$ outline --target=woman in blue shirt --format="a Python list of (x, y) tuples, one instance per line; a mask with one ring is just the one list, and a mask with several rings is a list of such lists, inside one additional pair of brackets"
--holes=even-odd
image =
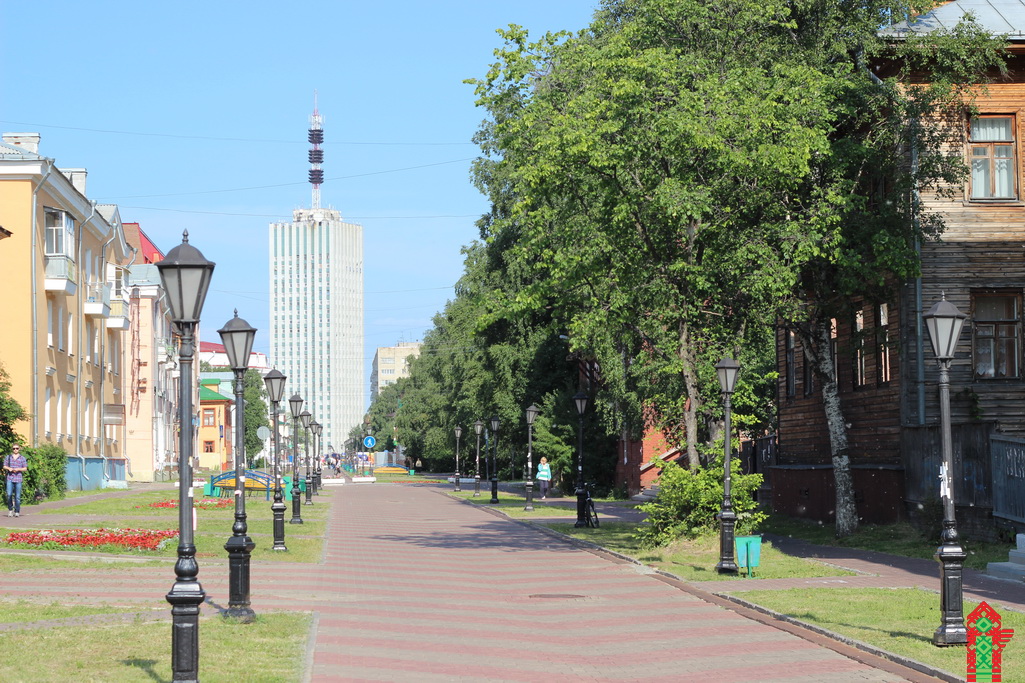
[(544, 500), (549, 489), (551, 477), (551, 470), (546, 457), (542, 457), (538, 465), (538, 469), (537, 478), (540, 485), (541, 499)]

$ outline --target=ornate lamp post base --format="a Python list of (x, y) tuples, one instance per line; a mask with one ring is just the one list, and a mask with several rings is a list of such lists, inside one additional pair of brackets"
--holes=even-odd
[(492, 496), (489, 504), (499, 504), (498, 493), (498, 481), (497, 477), (492, 477), (491, 482), (491, 486)]
[(586, 502), (587, 492), (582, 483), (578, 483), (575, 493), (577, 500), (577, 518), (574, 527), (577, 528), (583, 528), (587, 526), (586, 519)]
[(736, 515), (731, 509), (724, 509), (719, 513), (720, 527), (720, 560), (714, 568), (719, 574), (737, 574), (739, 570), (734, 558), (734, 538)]
[(525, 484), (526, 490), (526, 503), (523, 511), (534, 511), (533, 502), (533, 492), (534, 484), (532, 479), (528, 479)]
[(223, 547), (229, 554), (229, 605), (223, 616), (239, 619), (244, 623), (250, 623), (255, 620), (256, 615), (250, 604), (250, 553), (256, 545), (246, 534), (231, 536)]
[(276, 551), (288, 551), (285, 542), (285, 525), (284, 517), (287, 507), (284, 502), (281, 489), (276, 489), (274, 496), (274, 502), (272, 503), (273, 525), (273, 545), (272, 549)]
[(301, 492), (298, 486), (293, 486), (292, 491), (292, 517), (289, 521), (290, 524), (303, 524), (303, 521), (301, 517)]
[(458, 470), (454, 474), (454, 492), (461, 492), (460, 484), (461, 482), (461, 476)]
[(306, 485), (305, 500), (305, 505), (313, 505), (312, 494), (312, 481), (310, 478), (306, 478), (305, 481)]
[[(933, 644), (942, 647), (954, 645), (962, 645), (967, 643), (967, 632), (963, 615), (963, 565), (967, 555), (965, 551), (958, 541), (956, 531), (945, 529), (943, 543), (934, 554), (940, 564), (941, 582), (941, 613), (942, 623), (933, 635)], [(951, 531), (954, 538), (948, 538)]]
[(474, 490), (473, 497), (480, 497), (480, 484), (481, 480), (479, 474), (475, 475)]
[(178, 549), (180, 553), (175, 569), (177, 578), (166, 598), (167, 602), (172, 605), (172, 658), (173, 682), (198, 682), (199, 640), (198, 624), (200, 612), (200, 605), (204, 602), (206, 595), (198, 581), (198, 566), (194, 558), (195, 546)]

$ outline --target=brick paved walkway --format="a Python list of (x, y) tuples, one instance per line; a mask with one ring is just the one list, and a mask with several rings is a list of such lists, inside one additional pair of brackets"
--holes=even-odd
[[(545, 679), (564, 681), (929, 681), (937, 679), (729, 602), (708, 592), (720, 588), (714, 583), (698, 586), (667, 578), (638, 565), (581, 546), (496, 513), (443, 495), (445, 488), (379, 483), (326, 487), (317, 503), (332, 503), (323, 561), (313, 566), (285, 562), (255, 563), (251, 574), (254, 610), (304, 610), (315, 614), (304, 680), (457, 681), (461, 680), (530, 681)], [(172, 559), (162, 566), (119, 567), (117, 573), (76, 569), (74, 579), (55, 572), (20, 572), (8, 595), (49, 596), (69, 602), (135, 602), (149, 618), (170, 618), (163, 597), (173, 581)], [(227, 604), (227, 559), (202, 559), (199, 576), (209, 601), (204, 611)], [(850, 557), (825, 558), (836, 564), (862, 562), (860, 570), (877, 574), (889, 556), (863, 558), (843, 549)], [(34, 516), (30, 507), (25, 517), (10, 521), (27, 527), (57, 521), (53, 515)], [(794, 547), (793, 551), (809, 554), (832, 549)], [(916, 567), (893, 569), (916, 577)], [(47, 627), (46, 622), (16, 627)], [(747, 582), (731, 581), (731, 590)], [(94, 617), (95, 624), (114, 618)]]

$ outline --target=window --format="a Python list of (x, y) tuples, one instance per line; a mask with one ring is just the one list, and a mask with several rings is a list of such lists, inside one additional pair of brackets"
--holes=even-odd
[(888, 304), (884, 303), (878, 306), (877, 313), (877, 338), (878, 360), (878, 375), (877, 380), (879, 384), (884, 384), (889, 382), (891, 378), (891, 369)]
[(786, 383), (786, 393), (787, 397), (792, 397), (796, 395), (795, 338), (795, 333), (792, 331), (786, 331), (785, 350), (786, 375), (785, 379)]
[(215, 453), (214, 446), (214, 441), (206, 440), (203, 444), (204, 449), (204, 453)]
[(976, 379), (1003, 379), (1019, 377), (1020, 317), (1019, 299), (1017, 295), (1006, 294), (973, 295), (974, 322), (973, 359)]
[(804, 395), (808, 396), (814, 393), (814, 364), (809, 354), (805, 352), (803, 355), (803, 387)]
[(863, 339), (865, 326), (864, 321), (864, 310), (859, 310), (855, 312), (854, 321), (854, 327), (852, 341), (854, 345), (854, 387), (860, 387), (865, 386), (867, 382), (866, 373), (866, 353)]
[(1014, 120), (1012, 116), (986, 116), (972, 119), (970, 133), (971, 199), (1016, 199)]
[(45, 208), (45, 255), (71, 256), (74, 245), (74, 219), (66, 212), (57, 209)]
[(203, 426), (215, 426), (215, 413), (214, 409), (203, 409)]

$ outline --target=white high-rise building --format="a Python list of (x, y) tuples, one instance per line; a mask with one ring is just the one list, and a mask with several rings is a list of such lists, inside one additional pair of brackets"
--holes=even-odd
[(297, 393), (307, 401), (305, 407), (323, 427), (322, 438), (324, 453), (331, 446), (340, 451), (352, 428), (362, 423), (365, 410), (363, 335), (363, 246), (361, 225), (345, 222), (337, 210), (319, 208), (323, 134), (320, 115), (315, 108), (309, 132), (311, 169), (309, 175), (313, 190), (313, 208), (294, 210), (291, 223), (271, 223), (270, 228), (270, 318), (271, 330), (270, 363), (287, 377), (282, 410), (288, 412), (287, 399)]

